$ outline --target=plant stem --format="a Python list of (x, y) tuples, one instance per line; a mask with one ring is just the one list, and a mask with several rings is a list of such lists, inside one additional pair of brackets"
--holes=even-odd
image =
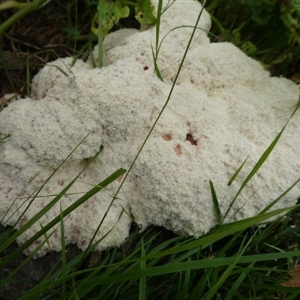
[(0, 25), (0, 36), (2, 36), (5, 31), (12, 26), (13, 26), (13, 24), (31, 12), (39, 8), (43, 3), (47, 1), (48, 0), (35, 0), (24, 8), (17, 12), (7, 20)]
[(6, 1), (0, 4), (0, 10), (11, 9), (9, 8), (21, 9), (29, 5), (29, 3), (20, 3), (16, 1)]
[(102, 0), (99, 0), (98, 13), (98, 66), (100, 69), (103, 65), (103, 37), (102, 20), (102, 10), (103, 12), (102, 4)]

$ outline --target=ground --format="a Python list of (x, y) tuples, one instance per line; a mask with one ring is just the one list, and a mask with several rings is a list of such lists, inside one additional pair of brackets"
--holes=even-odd
[[(28, 86), (28, 70), (31, 78), (47, 63), (57, 59), (59, 57), (68, 57), (73, 55), (87, 40), (87, 36), (90, 32), (90, 22), (89, 10), (85, 9), (84, 5), (77, 7), (81, 12), (78, 16), (77, 22), (82, 42), (77, 43), (76, 47), (74, 47), (75, 43), (71, 33), (74, 25), (75, 20), (68, 17), (68, 9), (74, 10), (74, 7), (67, 8), (69, 4), (59, 1), (52, 1), (44, 7), (28, 15), (14, 24), (10, 29), (6, 31), (1, 40), (0, 57), (2, 61), (0, 65), (0, 98), (5, 94), (15, 92), (22, 95), (26, 95)], [(10, 17), (14, 12), (10, 10), (1, 11), (0, 18), (0, 24)], [(10, 76), (6, 76), (8, 72)], [(2, 104), (0, 99), (0, 105)]]

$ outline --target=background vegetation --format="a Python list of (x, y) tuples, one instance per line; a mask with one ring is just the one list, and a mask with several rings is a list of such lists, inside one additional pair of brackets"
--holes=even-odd
[(265, 66), (273, 75), (290, 77), (298, 82), (299, 72), (300, 44), (300, 23), (299, 19), (300, 13), (300, 2), (295, 0), (280, 1), (274, 0), (262, 0), (258, 1), (252, 0), (237, 0), (233, 1), (219, 0), (215, 0), (208, 2), (207, 8), (212, 15), (213, 25), (212, 32), (217, 36), (212, 40), (217, 41), (230, 41), (240, 48), (250, 56), (262, 62)]
[[(31, 257), (21, 256), (21, 248), (13, 247), (13, 239), (20, 233), (3, 229), (0, 235), (1, 267), (0, 296), (5, 299), (193, 299), (300, 299), (300, 270), (298, 264), (300, 237), (299, 206), (293, 209), (288, 210), (286, 215), (264, 226), (256, 225), (271, 215), (265, 214), (246, 220), (214, 228), (210, 233), (199, 239), (178, 236), (162, 228), (151, 227), (141, 234), (133, 224), (128, 241), (121, 247), (98, 253), (89, 250), (85, 252), (74, 251), (72, 246), (62, 245), (66, 251), (34, 261), (40, 263), (39, 267), (47, 269), (43, 275), (29, 276), (38, 268), (36, 264), (31, 264)], [(97, 36), (91, 32), (90, 27), (97, 10), (98, 1), (70, 0), (63, 3), (59, 1), (23, 1), (24, 6), (4, 9), (0, 12), (0, 74), (1, 96), (6, 93), (30, 94), (30, 79), (44, 64), (57, 58), (71, 55), (85, 59), (97, 40)], [(299, 82), (299, 8), (296, 1), (256, 0), (213, 0), (207, 2), (207, 8), (212, 15), (213, 23), (211, 39), (216, 42), (228, 41), (234, 43), (250, 56), (260, 61), (275, 76), (285, 76)], [(122, 19), (112, 30), (124, 27), (139, 27), (131, 8), (128, 19)], [(0, 106), (6, 107), (8, 101), (1, 97)], [(5, 3), (11, 1), (0, 1), (0, 10)], [(46, 5), (36, 10), (42, 2)], [(73, 251), (75, 255), (68, 255)]]

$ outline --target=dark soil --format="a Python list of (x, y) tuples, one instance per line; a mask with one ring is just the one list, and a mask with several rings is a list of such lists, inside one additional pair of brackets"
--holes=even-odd
[[(13, 300), (17, 299), (36, 286), (49, 272), (53, 273), (61, 268), (62, 265), (61, 260), (61, 252), (51, 252), (43, 257), (35, 259), (31, 259), (13, 278), (4, 288), (0, 290), (0, 300)], [(156, 235), (152, 243), (152, 247), (155, 247), (163, 242), (176, 236), (174, 233), (163, 228), (152, 226), (147, 229), (146, 233), (140, 233), (137, 224), (132, 224), (129, 237), (128, 239), (118, 250), (115, 257), (115, 262), (119, 261), (131, 253), (135, 246), (140, 240), (142, 235), (144, 236), (151, 233)], [(107, 255), (109, 255), (110, 250), (105, 251), (96, 251), (89, 253), (85, 259), (78, 264), (78, 269), (83, 269), (97, 265)], [(22, 254), (17, 257), (9, 264), (2, 269), (0, 269), (0, 281), (10, 275), (27, 257), (25, 254)], [(66, 249), (66, 254), (67, 262), (70, 262), (83, 252), (75, 245), (68, 245)], [(0, 253), (0, 260), (8, 256), (19, 248), (16, 242)], [(11, 228), (0, 226), (0, 234), (4, 233), (11, 229)]]
[[(30, 80), (45, 64), (61, 57), (61, 58), (71, 56), (87, 41), (87, 35), (90, 34), (90, 22), (93, 11), (93, 7), (87, 7), (78, 0), (78, 8), (77, 27), (76, 24), (76, 6), (71, 4), (76, 1), (53, 1), (38, 10), (31, 13), (15, 23), (10, 29), (5, 32), (0, 41), (0, 99), (4, 94), (11, 93), (17, 93), (23, 96), (27, 94), (27, 85)], [(14, 14), (14, 10), (5, 10), (0, 12), (0, 24), (2, 23)], [(76, 35), (80, 37), (81, 42), (78, 41), (74, 50), (75, 41), (74, 36), (76, 31)], [(30, 78), (28, 78), (28, 71)]]
[[(3, 288), (0, 292), (0, 300), (8, 300), (17, 299), (35, 286), (39, 282), (52, 270), (58, 270), (62, 264), (58, 262), (60, 262), (61, 258), (61, 252), (56, 252), (54, 253), (50, 253), (43, 257), (34, 260), (30, 260), (13, 278), (13, 280)], [(8, 276), (12, 272), (26, 259), (26, 255), (22, 254), (14, 259), (12, 262), (0, 270), (0, 280), (2, 280)], [(69, 245), (67, 249), (67, 260), (69, 261), (76, 257), (81, 251), (77, 246), (73, 245)], [(14, 252), (18, 247), (17, 243), (12, 243), (4, 252), (0, 253), (0, 260), (7, 256)], [(10, 229), (1, 226), (0, 234)]]

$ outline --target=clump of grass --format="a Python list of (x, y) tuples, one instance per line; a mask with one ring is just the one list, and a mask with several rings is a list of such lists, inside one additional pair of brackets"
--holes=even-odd
[[(288, 270), (293, 268), (297, 263), (297, 257), (300, 256), (299, 245), (300, 214), (299, 205), (271, 212), (269, 206), (257, 216), (228, 224), (222, 224), (217, 195), (212, 182), (210, 182), (211, 190), (219, 225), (201, 238), (193, 238), (166, 234), (165, 230), (153, 227), (138, 235), (132, 235), (128, 238), (135, 241), (131, 248), (120, 256), (119, 250), (115, 248), (105, 252), (102, 260), (91, 266), (86, 267), (88, 258), (98, 241), (91, 243), (87, 249), (72, 260), (67, 261), (65, 251), (61, 252), (60, 268), (49, 272), (42, 281), (36, 283), (35, 287), (18, 299), (181, 299), (271, 299), (275, 296), (279, 299), (298, 299), (300, 295), (299, 288), (282, 284), (288, 282)], [(63, 211), (50, 223), (25, 244), (0, 261), (0, 267), (5, 267), (27, 247), (38, 238), (57, 226), (60, 225), (62, 238), (62, 250), (67, 248), (63, 241), (65, 233), (63, 219), (69, 213), (126, 171), (121, 168), (79, 199), (74, 205)], [(5, 249), (32, 224), (52, 206), (60, 200), (75, 181), (77, 176), (70, 183), (51, 203), (15, 232), (11, 230), (0, 234), (0, 252)], [(265, 161), (283, 132), (284, 128), (264, 154), (246, 180), (245, 185), (257, 171), (258, 167)], [(14, 275), (33, 257), (33, 253), (7, 277), (0, 282), (0, 288), (13, 281)], [(139, 152), (137, 158), (159, 118), (170, 99), (184, 60), (184, 55), (168, 98)], [(269, 218), (276, 216), (281, 213), (281, 218), (264, 224)], [(234, 175), (230, 183), (234, 180), (243, 166), (243, 164)], [(222, 0), (213, 2), (217, 7), (222, 4)], [(158, 37), (154, 53), (158, 55)], [(186, 54), (193, 36), (186, 48)], [(193, 34), (198, 27), (195, 23)], [(111, 200), (114, 201), (117, 194)]]
[[(256, 224), (285, 210), (274, 212), (225, 225), (219, 226), (200, 239), (193, 239), (180, 236), (174, 236), (165, 240), (166, 233), (161, 228), (150, 228), (138, 237), (133, 237), (136, 241), (132, 248), (120, 258), (117, 249), (106, 251), (101, 261), (89, 267), (84, 267), (84, 252), (67, 263), (62, 253), (61, 269), (49, 273), (35, 288), (18, 299), (35, 299), (61, 297), (65, 299), (213, 299), (254, 299), (259, 298), (270, 299), (276, 294), (279, 299), (298, 299), (300, 291), (294, 287), (287, 287), (282, 284), (288, 281), (288, 269), (293, 268), (297, 261), (299, 240), (299, 206), (278, 220), (271, 222), (266, 227), (257, 227)], [(291, 226), (292, 219), (296, 220)]]

